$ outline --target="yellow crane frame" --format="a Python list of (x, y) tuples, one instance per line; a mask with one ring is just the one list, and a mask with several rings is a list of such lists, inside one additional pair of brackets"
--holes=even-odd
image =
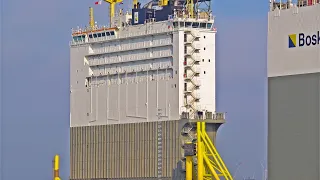
[(112, 19), (115, 15), (115, 5), (119, 3), (121, 3), (124, 1), (122, 0), (105, 0), (103, 1), (109, 3), (109, 14), (110, 28), (111, 26)]
[[(196, 134), (197, 132), (196, 153), (197, 163), (196, 170), (197, 174), (194, 175), (194, 179), (201, 180), (220, 180), (220, 177), (222, 177), (226, 180), (234, 180), (227, 168), (221, 157), (213, 144), (211, 140), (206, 132), (206, 125), (204, 121), (201, 122), (197, 122), (197, 129)], [(186, 180), (192, 180), (193, 178), (193, 156), (186, 156)]]
[(53, 180), (61, 180), (60, 178), (59, 169), (59, 165), (60, 167), (59, 163), (59, 159), (60, 161), (59, 155), (55, 155), (53, 161)]

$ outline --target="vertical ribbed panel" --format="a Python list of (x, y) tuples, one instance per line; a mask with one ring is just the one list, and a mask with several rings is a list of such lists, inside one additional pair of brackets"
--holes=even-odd
[[(146, 122), (142, 123), (120, 124), (82, 127), (71, 127), (70, 154), (70, 179), (110, 178), (114, 179), (119, 178), (153, 178), (157, 177), (158, 154), (157, 153), (157, 122)], [(172, 177), (173, 169), (177, 168), (177, 164), (181, 157), (181, 142), (180, 131), (178, 128), (179, 121), (166, 121), (162, 123), (162, 144), (163, 148), (162, 155), (162, 173), (163, 177)]]

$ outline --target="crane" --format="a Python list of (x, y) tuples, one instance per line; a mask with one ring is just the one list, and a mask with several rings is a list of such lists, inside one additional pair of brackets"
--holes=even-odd
[(109, 3), (109, 15), (110, 27), (111, 25), (112, 19), (115, 15), (115, 5), (119, 3), (121, 3), (124, 1), (122, 0), (102, 0), (105, 2)]
[[(196, 137), (195, 142), (187, 142), (183, 145), (184, 151), (184, 155), (186, 159), (186, 164), (185, 168), (186, 168), (185, 174), (186, 176), (186, 180), (204, 180), (208, 179), (219, 180), (223, 179), (226, 180), (232, 180), (234, 179), (231, 175), (229, 171), (218, 152), (208, 135), (206, 131), (206, 122), (203, 120), (197, 120), (196, 125)], [(193, 165), (194, 157), (197, 163)]]
[(158, 6), (167, 6), (168, 4), (168, 0), (159, 0), (158, 2)]

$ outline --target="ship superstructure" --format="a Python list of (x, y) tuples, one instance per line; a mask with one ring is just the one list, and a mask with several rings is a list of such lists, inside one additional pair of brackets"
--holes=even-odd
[[(188, 18), (183, 12), (173, 9), (173, 14), (167, 15), (165, 21), (156, 21), (153, 17), (149, 19), (143, 18), (144, 14), (148, 14), (147, 9), (133, 9), (133, 15), (127, 12), (115, 17), (114, 28), (96, 27), (91, 32), (90, 28), (82, 30), (73, 30), (73, 40), (71, 44), (71, 115), (75, 118), (71, 118), (71, 126), (95, 125), (136, 122), (147, 122), (157, 120), (158, 109), (164, 110), (161, 120), (178, 119), (184, 109), (189, 112), (192, 117), (197, 110), (215, 111), (215, 30), (213, 26), (214, 20), (212, 16), (208, 16), (204, 19)], [(134, 25), (129, 25), (131, 21)], [(84, 61), (79, 61), (80, 57)]]
[[(214, 26), (214, 19), (209, 8), (202, 10), (200, 4), (211, 3), (210, 1), (163, 1), (157, 2), (151, 1), (143, 6), (138, 2), (134, 1), (134, 7), (130, 12), (118, 11), (111, 19), (110, 26), (99, 26), (93, 23), (93, 11), (90, 7), (90, 25), (85, 28), (72, 29), (71, 54), (71, 103), (70, 123), (71, 129), (71, 174), (70, 179), (76, 180), (85, 179), (133, 179), (146, 178), (179, 179), (184, 178), (184, 165), (183, 144), (197, 139), (195, 119), (201, 119), (207, 122), (206, 130), (211, 140), (215, 142), (216, 131), (220, 125), (224, 123), (224, 113), (216, 113), (215, 80), (215, 40), (216, 30)], [(222, 172), (228, 174), (228, 169)]]
[(290, 1), (271, 1), (270, 6), (270, 10), (268, 17), (268, 180), (289, 179), (319, 179), (320, 149), (319, 125), (320, 119), (319, 113), (320, 105), (320, 67), (319, 63), (320, 57), (320, 5), (318, 0), (299, 0), (294, 3)]

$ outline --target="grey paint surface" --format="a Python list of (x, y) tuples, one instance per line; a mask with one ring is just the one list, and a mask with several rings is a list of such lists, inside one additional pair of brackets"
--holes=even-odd
[(268, 119), (268, 179), (271, 180), (310, 179), (314, 180), (319, 179), (319, 107), (319, 89), (320, 73), (312, 73), (314, 74), (295, 75), (270, 78), (268, 80)]
[[(144, 122), (142, 123), (136, 123), (118, 124), (93, 126), (71, 127), (70, 138), (71, 138), (70, 145), (70, 180), (76, 180), (99, 179), (152, 179), (157, 177), (158, 151), (157, 122)], [(162, 173), (163, 179), (184, 179), (185, 172), (184, 171), (185, 164), (183, 158), (184, 151), (182, 148), (183, 143), (190, 141), (190, 137), (195, 137), (195, 125), (189, 126), (188, 120), (173, 120), (169, 121), (162, 121), (162, 131), (161, 136), (163, 148), (162, 155)], [(206, 124), (208, 135), (215, 144), (215, 139), (218, 128), (225, 120), (218, 119)], [(194, 127), (190, 132), (189, 127)]]

